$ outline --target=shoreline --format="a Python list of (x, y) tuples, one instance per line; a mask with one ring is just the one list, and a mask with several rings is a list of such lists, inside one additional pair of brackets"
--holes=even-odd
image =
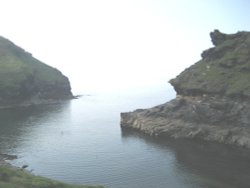
[(62, 187), (67, 188), (105, 188), (102, 186), (82, 185), (78, 185), (63, 183), (63, 182), (44, 177), (32, 174), (32, 173), (26, 170), (25, 171), (26, 165), (25, 164), (22, 168), (18, 167), (12, 165), (5, 160), (13, 160), (18, 157), (14, 155), (3, 154), (0, 154), (0, 187), (13, 187), (24, 188), (28, 187), (37, 188), (49, 188), (47, 187), (54, 188), (58, 188)]
[(222, 33), (216, 29), (210, 33), (211, 40), (214, 46), (206, 50), (201, 53), (201, 59), (183, 71), (169, 82), (173, 87), (176, 92), (176, 98), (164, 104), (148, 109), (125, 113), (121, 113), (121, 126), (134, 128), (150, 135), (159, 135), (177, 138), (202, 139), (202, 140), (219, 142), (220, 143), (234, 145), (250, 149), (250, 81), (250, 56), (249, 52), (250, 40), (250, 32), (240, 31), (233, 34), (228, 34)]
[(4, 105), (0, 104), (0, 110), (4, 109), (8, 109), (22, 107), (26, 107), (40, 105), (44, 105), (57, 104), (67, 101), (78, 99), (82, 96), (79, 95), (75, 95), (77, 96), (68, 97), (70, 98), (60, 99), (38, 99), (26, 101), (20, 103), (10, 104)]
[(164, 104), (147, 109), (139, 109), (132, 112), (121, 113), (121, 127), (133, 129), (144, 133), (151, 136), (156, 136), (169, 137), (177, 139), (181, 138), (192, 139), (198, 139), (211, 142), (214, 142), (246, 148), (250, 149), (250, 129), (248, 126), (248, 113), (250, 109), (249, 101), (235, 101), (223, 98), (207, 97), (185, 97), (178, 96), (178, 97)]
[[(6, 161), (13, 160), (17, 159), (17, 156), (16, 155), (12, 155), (0, 153), (0, 166), (4, 165), (8, 166), (12, 166), (15, 167)], [(16, 168), (18, 168), (17, 166)]]

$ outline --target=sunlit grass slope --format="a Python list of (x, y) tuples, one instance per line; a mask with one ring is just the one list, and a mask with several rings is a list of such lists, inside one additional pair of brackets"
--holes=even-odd
[(68, 78), (63, 75), (60, 71), (45, 64), (35, 58), (30, 54), (7, 39), (0, 37), (0, 103), (4, 103), (15, 102), (21, 101), (29, 99), (33, 97), (42, 98), (64, 98), (72, 95), (70, 86)]

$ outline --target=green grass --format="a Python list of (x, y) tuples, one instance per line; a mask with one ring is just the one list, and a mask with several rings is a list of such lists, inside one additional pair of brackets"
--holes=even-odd
[(246, 35), (245, 33), (237, 38), (229, 39), (222, 42), (217, 46), (209, 50), (209, 55), (186, 70), (174, 80), (170, 81), (175, 85), (183, 91), (187, 93), (194, 93), (195, 91), (199, 91), (199, 93), (203, 93), (220, 94), (228, 96), (235, 96), (250, 97), (250, 34)]
[(38, 176), (33, 175), (21, 169), (19, 169), (11, 167), (4, 166), (0, 166), (0, 188), (104, 188), (101, 186), (94, 186), (78, 185), (74, 185), (66, 184), (61, 182)]
[[(6, 102), (7, 104), (16, 100), (18, 101), (22, 101), (30, 98), (38, 93), (52, 93), (56, 91), (53, 97), (57, 97), (61, 95), (63, 97), (67, 95), (71, 96), (70, 91), (62, 92), (61, 86), (69, 86), (69, 80), (58, 70), (45, 64), (32, 56), (32, 55), (5, 38), (0, 37), (0, 104)], [(66, 89), (70, 90), (69, 87)]]
[(25, 80), (27, 76), (32, 75), (36, 76), (36, 79), (47, 83), (54, 82), (61, 82), (62, 78), (62, 76), (61, 72), (43, 63), (35, 58), (29, 53), (25, 51), (21, 48), (15, 45), (11, 42), (4, 38), (0, 37), (0, 77), (1, 75), (0, 84), (3, 85), (12, 86), (20, 83)]

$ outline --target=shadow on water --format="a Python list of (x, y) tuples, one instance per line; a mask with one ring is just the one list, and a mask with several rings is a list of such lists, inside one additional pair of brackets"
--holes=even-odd
[(195, 181), (200, 187), (211, 188), (236, 188), (234, 187), (249, 188), (250, 186), (250, 150), (242, 148), (238, 148), (231, 146), (215, 143), (209, 143), (204, 141), (181, 139), (175, 140), (177, 139), (167, 138), (151, 137), (132, 130), (122, 129), (122, 139), (126, 140), (133, 139), (140, 139), (148, 144), (161, 149), (167, 151), (171, 150), (175, 157), (177, 168), (182, 171), (186, 171), (190, 176), (187, 181)]
[(0, 109), (0, 144), (0, 152), (7, 153), (11, 150), (21, 144), (20, 141), (26, 134), (32, 135), (33, 128), (37, 127), (41, 122), (45, 122), (50, 119), (54, 118), (57, 116), (62, 115), (66, 113), (67, 109), (69, 109), (70, 101), (65, 101), (60, 103), (51, 105), (50, 104), (44, 105), (36, 105), (25, 107), (20, 107), (5, 109)]

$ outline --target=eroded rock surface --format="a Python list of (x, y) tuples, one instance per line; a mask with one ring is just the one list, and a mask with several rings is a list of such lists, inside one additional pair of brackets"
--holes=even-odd
[(240, 32), (228, 35), (216, 30), (210, 34), (214, 47), (203, 52), (201, 60), (192, 66), (183, 71), (180, 75), (170, 81), (177, 93), (177, 97), (171, 101), (150, 109), (140, 109), (133, 112), (121, 113), (121, 126), (124, 128), (131, 128), (139, 130), (150, 135), (167, 136), (177, 138), (193, 138), (219, 142), (229, 144), (234, 144), (250, 148), (250, 54), (250, 32)]

